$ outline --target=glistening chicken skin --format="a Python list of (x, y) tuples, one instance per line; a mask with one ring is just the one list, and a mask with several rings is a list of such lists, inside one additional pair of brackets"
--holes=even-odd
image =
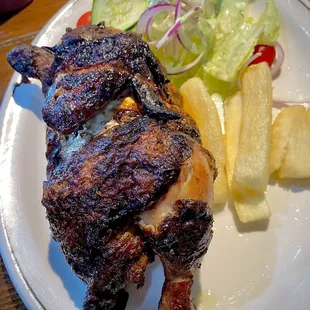
[(159, 306), (161, 310), (184, 310), (195, 309), (190, 297), (194, 273), (199, 266), (212, 238), (212, 224), (213, 183), (217, 173), (213, 156), (201, 146), (199, 134), (194, 121), (182, 111), (182, 99), (179, 93), (166, 77), (165, 71), (142, 39), (135, 34), (99, 25), (67, 30), (60, 43), (52, 48), (23, 45), (16, 48), (8, 54), (8, 61), (16, 71), (22, 74), (24, 82), (28, 77), (40, 79), (46, 100), (42, 113), (47, 126), (47, 180), (44, 184), (42, 203), (45, 207), (54, 239), (60, 242), (62, 251), (73, 270), (88, 287), (83, 306), (84, 310), (118, 310), (125, 309), (128, 297), (126, 289), (129, 283), (135, 283), (139, 287), (144, 284), (144, 275), (147, 265), (158, 255), (163, 265), (166, 277)]

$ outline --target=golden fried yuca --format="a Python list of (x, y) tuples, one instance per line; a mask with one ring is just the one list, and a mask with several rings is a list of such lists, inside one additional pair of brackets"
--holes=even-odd
[(268, 219), (271, 215), (269, 207), (263, 192), (255, 195), (248, 195), (240, 200), (235, 196), (231, 186), (239, 147), (239, 142), (241, 126), (242, 116), (243, 100), (241, 91), (237, 93), (226, 101), (224, 110), (225, 118), (225, 135), (226, 157), (226, 171), (228, 186), (232, 194), (237, 214), (241, 222), (245, 223)]
[(270, 209), (268, 204), (264, 193), (257, 193), (259, 194), (249, 196), (245, 198), (243, 200), (239, 202), (235, 202), (235, 206), (237, 213), (238, 216), (241, 222), (246, 223), (252, 222), (269, 219), (271, 215)]
[(224, 138), (218, 113), (215, 105), (207, 91), (202, 80), (198, 78), (191, 78), (183, 84), (180, 90), (184, 100), (184, 110), (195, 120), (200, 131), (203, 146), (211, 152), (215, 158), (218, 171), (218, 176), (214, 185), (214, 204), (225, 204), (227, 199), (227, 184), (225, 172), (225, 168), (226, 162), (225, 153)]
[(251, 66), (246, 70), (242, 79), (242, 87), (243, 103), (241, 127), (239, 146), (232, 184), (234, 195), (242, 199), (250, 194), (263, 193), (266, 189), (268, 184), (269, 176), (270, 143), (271, 137), (272, 109), (272, 81), (269, 67), (265, 62), (260, 64)]
[(237, 92), (237, 93), (226, 101), (224, 107), (225, 138), (226, 160), (226, 171), (228, 187), (231, 192), (232, 189), (231, 187), (232, 183), (233, 175), (235, 167), (235, 164), (238, 152), (241, 125), (242, 115), (242, 96), (241, 92)]
[(283, 108), (280, 113), (276, 118), (272, 126), (271, 144), (270, 161), (270, 174), (280, 169), (282, 165), (286, 152), (293, 121), (293, 119), (299, 115), (299, 114), (303, 114), (304, 107), (300, 106), (293, 106), (289, 108)]
[(310, 178), (310, 162), (309, 158), (310, 146), (310, 110), (302, 106), (292, 106), (281, 110), (273, 125), (272, 130), (271, 159), (271, 172), (276, 171), (279, 178)]

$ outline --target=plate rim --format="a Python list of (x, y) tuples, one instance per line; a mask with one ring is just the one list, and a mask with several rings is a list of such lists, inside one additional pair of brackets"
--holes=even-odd
[[(31, 287), (23, 273), (15, 256), (14, 251), (11, 245), (10, 238), (6, 227), (4, 210), (5, 206), (3, 206), (1, 196), (0, 197), (0, 253), (6, 269), (13, 284), (19, 296), (22, 300), (27, 309), (45, 309), (45, 308)], [(0, 142), (4, 134), (3, 129), (4, 121), (6, 116), (9, 103), (13, 93), (14, 85), (18, 80), (21, 74), (14, 72), (7, 86), (0, 108)], [(37, 45), (41, 38), (46, 32), (50, 26), (54, 23), (76, 3), (81, 0), (70, 0), (57, 11), (48, 21), (35, 37), (31, 43), (33, 45)], [(0, 154), (1, 156), (3, 146), (0, 145)]]
[[(4, 213), (5, 207), (3, 204), (0, 195), (0, 253), (11, 280), (16, 290), (27, 308), (28, 309), (46, 309), (31, 287), (23, 273), (15, 256), (13, 248), (11, 245), (10, 238), (6, 225), (5, 215)], [(7, 115), (7, 110), (9, 106), (13, 91), (14, 84), (19, 80), (20, 74), (15, 72), (12, 76), (8, 85), (0, 107), (0, 142), (4, 134), (3, 128), (5, 123), (4, 122)], [(41, 38), (52, 25), (76, 3), (82, 0), (69, 0), (66, 4), (59, 9), (44, 26), (36, 36), (32, 42), (33, 45), (37, 45)], [(2, 153), (3, 145), (0, 144), (0, 157)], [(303, 5), (297, 1), (296, 1), (296, 4)], [(2, 159), (0, 162), (0, 166), (2, 166)]]

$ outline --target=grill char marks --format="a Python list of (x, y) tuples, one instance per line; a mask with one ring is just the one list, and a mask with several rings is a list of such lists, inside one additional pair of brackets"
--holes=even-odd
[(179, 114), (168, 110), (159, 93), (150, 82), (146, 81), (139, 75), (133, 76), (122, 69), (117, 71), (110, 64), (88, 69), (82, 69), (69, 74), (63, 75), (52, 85), (48, 93), (47, 100), (43, 110), (43, 118), (49, 127), (53, 128), (62, 133), (69, 134), (78, 129), (97, 112), (111, 101), (116, 99), (126, 91), (128, 94), (132, 94), (137, 100), (140, 110), (150, 116), (164, 120), (180, 118)]
[(71, 133), (76, 130), (95, 114), (99, 110), (103, 108), (108, 102), (117, 98), (125, 91), (133, 96), (139, 104), (141, 111), (152, 117), (163, 119), (179, 119), (179, 115), (168, 110), (165, 105), (165, 101), (169, 101), (167, 85), (169, 81), (166, 77), (163, 69), (144, 41), (137, 35), (133, 33), (124, 33), (114, 29), (97, 26), (86, 26), (69, 32), (62, 38), (62, 42), (54, 47), (53, 51), (55, 59), (52, 71), (55, 81), (50, 90), (46, 104), (43, 110), (43, 118), (49, 126), (65, 134)]
[[(51, 53), (39, 48), (26, 46), (18, 47), (8, 54), (8, 61), (17, 71), (26, 76), (38, 78), (45, 84), (44, 89), (51, 86), (48, 92), (47, 100), (42, 112), (44, 120), (49, 127), (64, 134), (69, 134), (77, 130), (99, 110), (105, 107), (110, 101), (115, 99), (125, 91), (136, 99), (142, 112), (150, 116), (164, 120), (181, 118), (178, 114), (171, 111), (166, 107), (166, 102), (170, 102), (168, 85), (169, 81), (165, 75), (164, 70), (147, 45), (138, 35), (129, 32), (125, 33), (113, 28), (107, 28), (101, 25), (97, 26), (87, 25), (70, 31), (64, 35), (60, 44), (50, 49)], [(35, 72), (41, 72), (44, 64), (35, 61), (44, 57), (37, 57), (38, 51), (49, 60), (45, 66), (51, 67), (48, 72), (44, 68), (44, 75), (31, 73), (31, 68)], [(26, 65), (18, 67), (17, 63), (25, 63)]]
[[(112, 222), (130, 214), (137, 214), (151, 207), (153, 203), (157, 201), (177, 179), (183, 162), (191, 156), (193, 142), (187, 137), (180, 133), (172, 132), (165, 126), (145, 116), (141, 116), (123, 126), (114, 128), (108, 136), (104, 135), (98, 135), (81, 150), (71, 157), (69, 161), (59, 166), (55, 166), (44, 186), (43, 204), (47, 207), (49, 216), (52, 220), (54, 212), (56, 218), (53, 222), (57, 221), (59, 206), (72, 211), (82, 212), (82, 216), (92, 210), (101, 212), (106, 211), (107, 222)], [(58, 240), (64, 236), (58, 233), (62, 230), (65, 236), (66, 229), (58, 229), (66, 221), (63, 217), (54, 232)], [(78, 215), (73, 214), (69, 211), (69, 213), (64, 213), (68, 221), (75, 220)], [(72, 209), (72, 205), (77, 206)]]
[(55, 61), (53, 67), (53, 75), (55, 76), (59, 73), (66, 73), (74, 70), (87, 68), (108, 63), (117, 70), (126, 69), (127, 72), (133, 75), (138, 74), (150, 81), (157, 87), (164, 90), (165, 86), (169, 81), (166, 77), (164, 68), (163, 68), (150, 50), (147, 44), (143, 41), (139, 35), (129, 32), (121, 32), (117, 29), (100, 26), (91, 26), (87, 25), (68, 32), (62, 38), (61, 44), (55, 46), (53, 50), (55, 57)]
[[(180, 93), (167, 79), (163, 68), (139, 36), (99, 25), (69, 29), (57, 46), (44, 49), (26, 45), (18, 47), (8, 54), (8, 60), (13, 67), (24, 76), (42, 80), (46, 101), (43, 111), (43, 118), (48, 126), (46, 135), (47, 181), (43, 183), (43, 201), (54, 239), (59, 242), (66, 259), (79, 278), (84, 281), (88, 288), (83, 307), (84, 310), (125, 310), (128, 297), (126, 287), (130, 282), (140, 287), (144, 284), (144, 275), (147, 265), (153, 261), (155, 254), (159, 255), (164, 267), (166, 279), (159, 308), (161, 310), (192, 310), (193, 306), (190, 296), (194, 273), (207, 249), (212, 236), (212, 215), (209, 207), (212, 203), (213, 181), (216, 175), (215, 163), (211, 154), (201, 147), (199, 133), (194, 122), (182, 109), (182, 99)], [(135, 98), (122, 102), (114, 111), (114, 99), (125, 96)], [(102, 119), (113, 114), (112, 120), (107, 124)]]
[[(61, 247), (74, 272), (84, 281), (90, 285), (84, 309), (121, 309), (116, 306), (124, 296), (124, 290), (129, 282), (136, 282), (139, 286), (143, 285), (145, 267), (152, 258), (149, 252), (149, 244), (145, 242), (144, 237), (135, 229), (125, 246), (119, 244), (119, 238), (114, 234), (125, 225), (124, 234), (133, 229), (135, 224), (128, 224), (128, 220), (133, 219), (143, 211), (149, 209), (168, 189), (177, 179), (183, 162), (191, 156), (193, 140), (178, 132), (172, 132), (166, 125), (161, 124), (146, 116), (140, 116), (120, 127), (111, 130), (110, 134), (98, 135), (79, 152), (72, 156), (68, 163), (64, 157), (62, 164), (55, 165), (49, 176), (48, 180), (44, 185), (44, 193), (42, 203), (46, 207), (48, 219), (55, 239), (61, 243)], [(61, 150), (61, 143), (56, 143), (53, 138), (49, 153), (57, 153), (57, 149)], [(111, 251), (116, 245), (122, 252), (115, 257)], [(134, 258), (123, 250), (124, 247), (134, 252)], [(110, 286), (115, 288), (112, 293)], [(93, 276), (100, 275), (99, 279)], [(131, 271), (136, 268), (136, 272)]]
[(50, 69), (53, 63), (54, 59), (53, 55), (41, 48), (35, 46), (27, 45), (22, 45), (17, 47), (13, 51), (9, 52), (7, 57), (10, 64), (16, 71), (21, 73), (25, 81), (29, 78), (34, 78), (39, 79), (42, 83), (42, 89), (45, 96), (49, 87), (52, 83), (52, 77), (50, 73)]

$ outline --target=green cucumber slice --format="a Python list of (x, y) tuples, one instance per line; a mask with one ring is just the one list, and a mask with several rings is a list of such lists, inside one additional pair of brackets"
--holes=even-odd
[(97, 24), (104, 21), (106, 26), (111, 26), (123, 30), (128, 30), (134, 27), (137, 22), (142, 14), (147, 8), (147, 0), (135, 0), (131, 1), (127, 0), (94, 0), (93, 3), (91, 21), (92, 24)]

